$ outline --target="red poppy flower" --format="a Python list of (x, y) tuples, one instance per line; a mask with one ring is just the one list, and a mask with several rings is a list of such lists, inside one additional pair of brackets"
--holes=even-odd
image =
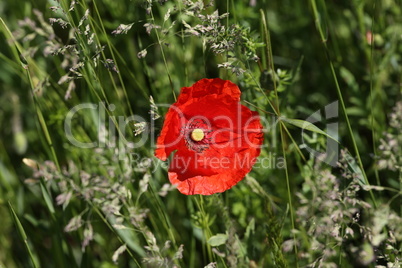
[(262, 127), (258, 113), (240, 104), (240, 90), (233, 82), (217, 79), (202, 79), (190, 87), (183, 87), (177, 101), (168, 110), (162, 130), (157, 140), (157, 147), (155, 151), (155, 156), (164, 161), (172, 152), (176, 150), (170, 165), (168, 175), (172, 184), (176, 185), (180, 192), (187, 195), (197, 194), (208, 195), (225, 191), (238, 183), (250, 171), (260, 152), (260, 147), (263, 141)]

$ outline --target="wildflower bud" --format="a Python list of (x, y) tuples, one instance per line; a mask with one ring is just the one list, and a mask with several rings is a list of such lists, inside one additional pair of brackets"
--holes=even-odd
[(34, 160), (27, 158), (23, 158), (23, 160), (22, 160), (24, 164), (33, 169), (37, 169), (38, 165), (38, 163)]

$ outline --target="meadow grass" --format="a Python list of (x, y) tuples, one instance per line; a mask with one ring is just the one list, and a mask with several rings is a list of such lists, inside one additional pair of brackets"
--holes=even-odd
[[(400, 0), (302, 1), (200, 1), (178, 0), (26, 1), (22, 2), (7, 0), (0, 3), (0, 123), (0, 210), (2, 221), (0, 232), (0, 267), (400, 267), (402, 262), (402, 80), (402, 4)], [(161, 129), (167, 109), (177, 98), (181, 87), (189, 86), (200, 79), (216, 77), (231, 80), (242, 90), (242, 104), (260, 113), (264, 127), (264, 143), (259, 160), (245, 179), (226, 192), (209, 196), (185, 196), (168, 182), (168, 164), (154, 157), (155, 140)]]

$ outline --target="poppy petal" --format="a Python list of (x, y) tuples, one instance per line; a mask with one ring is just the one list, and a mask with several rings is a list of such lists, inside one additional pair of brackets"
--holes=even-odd
[(176, 185), (180, 192), (187, 195), (197, 194), (208, 195), (228, 190), (242, 180), (252, 167), (260, 153), (260, 147), (263, 142), (262, 127), (258, 113), (240, 104), (240, 90), (233, 82), (217, 79), (203, 79), (197, 82), (192, 87), (183, 87), (176, 103), (168, 110), (162, 130), (157, 142), (156, 157), (165, 161), (171, 152), (176, 151), (169, 168), (168, 176), (172, 184)]
[(157, 144), (155, 152), (155, 156), (164, 161), (165, 161), (172, 151), (176, 150), (178, 142), (181, 140), (180, 127), (183, 123), (183, 119), (180, 117), (181, 111), (176, 106), (172, 105), (167, 112), (162, 130), (157, 140)]
[(228, 80), (224, 80), (217, 78), (212, 79), (202, 79), (197, 82), (191, 87), (183, 87), (180, 93), (177, 103), (179, 104), (183, 104), (189, 101), (195, 101), (206, 96), (211, 95), (215, 95), (216, 97), (229, 96), (232, 100), (237, 102), (240, 101), (240, 97), (241, 93), (237, 85)]

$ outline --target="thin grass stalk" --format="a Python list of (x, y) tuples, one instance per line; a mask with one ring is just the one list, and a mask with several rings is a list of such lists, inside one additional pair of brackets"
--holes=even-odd
[[(135, 84), (141, 91), (144, 95), (144, 97), (149, 97), (149, 94), (142, 84), (141, 84), (133, 73), (131, 69), (132, 68), (130, 68), (127, 73), (131, 76), (130, 77)], [(115, 56), (116, 54), (120, 62), (122, 62), (124, 66), (128, 66), (126, 59), (124, 58), (116, 48), (117, 47), (113, 46), (111, 48)]]
[[(261, 8), (260, 11), (261, 17), (262, 19), (264, 35), (266, 45), (267, 61), (268, 59), (267, 65), (271, 72), (272, 73), (274, 90), (275, 95), (276, 107), (275, 111), (278, 117), (281, 115), (279, 105), (279, 100), (276, 81), (276, 75), (274, 67), (272, 49), (270, 38), (270, 34), (267, 21), (264, 12)], [(295, 229), (294, 211), (292, 203), (292, 195), (290, 185), (285, 147), (285, 141), (284, 128), (286, 128), (284, 122), (280, 121), (280, 132), (282, 152), (284, 159), (285, 173), (287, 189), (287, 193), (289, 208), (291, 224), (293, 230)], [(294, 245), (294, 249), (296, 261), (296, 267), (299, 267), (298, 260), (298, 252), (296, 240), (296, 235), (293, 231), (293, 239), (295, 241)], [(295, 141), (292, 139), (293, 143)]]
[[(255, 84), (256, 84), (267, 100), (270, 106), (273, 110), (276, 113), (274, 114), (272, 113), (264, 110), (253, 104), (245, 100), (242, 101), (253, 107), (266, 114), (275, 116), (277, 118), (279, 117), (277, 113), (277, 111), (272, 103), (267, 96), (264, 91), (251, 72), (249, 73), (253, 80)], [(301, 157), (306, 163), (307, 161), (305, 157), (301, 151), (298, 145), (291, 134), (286, 126), (286, 125), (283, 124), (283, 126), (287, 134), (295, 146), (296, 150)]]
[[(182, 26), (180, 30), (180, 35), (182, 46), (183, 54), (184, 75), (185, 79), (184, 84), (187, 85), (188, 83), (188, 63), (186, 57), (186, 48), (184, 31), (183, 26)], [(180, 14), (184, 14), (182, 12), (182, 1), (178, 1), (179, 10)]]
[[(40, 110), (38, 103), (38, 101), (35, 96), (34, 98), (35, 108), (37, 114), (38, 120), (42, 129), (43, 133), (44, 134), (48, 145), (51, 151), (52, 157), (56, 166), (59, 171), (61, 171), (61, 169), (59, 163), (58, 158), (56, 154), (50, 134), (48, 130), (47, 125), (43, 116), (41, 109)], [(30, 78), (32, 91), (34, 95), (32, 81), (31, 76)]]
[[(329, 50), (326, 42), (328, 42), (324, 36), (323, 30), (320, 24), (320, 20), (316, 2), (315, 0), (310, 0), (317, 29), (320, 35), (321, 40), (324, 47), (326, 56), (329, 63), (330, 68), (333, 79), (335, 84), (336, 90), (343, 114), (346, 122), (349, 135), (352, 141), (353, 146), (357, 159), (358, 164), (362, 172), (364, 179), (366, 185), (370, 185), (368, 178), (363, 165), (354, 135), (349, 119), (341, 90), (338, 81), (336, 73), (331, 59), (329, 54)], [(369, 191), (374, 207), (376, 208), (378, 207), (377, 202), (373, 193), (371, 189)]]
[[(399, 188), (400, 186), (399, 190), (401, 202), (400, 203), (400, 215), (402, 218), (402, 169), (400, 166), (399, 168)], [(402, 248), (402, 243), (401, 245), (401, 250)]]
[(206, 248), (207, 253), (210, 261), (215, 261), (214, 255), (212, 254), (212, 250), (210, 245), (207, 243), (208, 239), (212, 236), (212, 233), (209, 227), (207, 216), (207, 213), (205, 212), (204, 205), (204, 199), (202, 195), (201, 195), (194, 197), (194, 200), (201, 214), (201, 218), (202, 228), (204, 236), (204, 242), (203, 240), (204, 247), (202, 248)]
[[(115, 235), (121, 244), (122, 245), (126, 244), (124, 241), (116, 231), (115, 228), (112, 227), (110, 223), (103, 214), (97, 207), (92, 204), (91, 203), (92, 207), (105, 224)], [(138, 262), (131, 251), (128, 245), (126, 249), (131, 258), (137, 266), (137, 267), (141, 268), (142, 267)]]
[[(34, 90), (35, 86), (33, 81), (31, 72), (36, 71), (40, 73), (40, 68), (36, 64), (31, 58), (25, 58), (23, 53), (23, 49), (16, 40), (12, 37), (11, 33), (5, 24), (3, 20), (0, 19), (4, 28), (9, 35), (11, 36), (11, 40), (13, 40), (13, 51), (19, 51), (21, 55), (27, 64), (26, 68), (24, 67), (22, 68), (26, 70), (27, 77), (30, 85), (34, 103), (34, 105), (40, 127), (47, 143), (49, 150), (50, 148), (52, 159), (55, 164), (58, 171), (61, 172), (61, 168), (59, 164), (58, 158), (45, 120), (41, 109), (39, 101)], [(52, 220), (56, 225), (58, 230), (61, 231), (57, 235), (52, 237), (54, 242), (53, 242), (59, 258), (55, 258), (59, 261), (59, 266), (63, 267), (66, 262), (65, 257), (65, 253), (63, 253), (63, 242), (61, 222), (55, 217), (55, 213), (52, 202), (49, 195), (47, 194), (47, 190), (42, 183), (42, 189), (43, 197), (49, 209)], [(70, 256), (73, 256), (72, 250), (70, 246), (67, 246)], [(19, 58), (17, 58), (17, 62), (20, 62)]]
[[(167, 73), (170, 85), (172, 90), (172, 94), (174, 98), (175, 102), (177, 100), (176, 93), (175, 95), (174, 87), (170, 73), (167, 62), (163, 47), (157, 30), (155, 30), (155, 32), (157, 39), (159, 47), (160, 47), (161, 53), (164, 63), (165, 68)], [(151, 8), (150, 14), (153, 22), (155, 22), (155, 21), (152, 9)]]
[(13, 43), (12, 49), (16, 62), (21, 62), (19, 56), (21, 56), (27, 64), (26, 66), (21, 65), (21, 70), (24, 70), (27, 76), (31, 89), (32, 95), (34, 100), (35, 108), (38, 118), (38, 120), (41, 126), (43, 133), (45, 136), (48, 145), (51, 151), (51, 154), (57, 168), (60, 172), (60, 167), (57, 155), (53, 146), (52, 140), (42, 113), (39, 107), (35, 92), (34, 91), (35, 86), (34, 85), (31, 74), (30, 72), (36, 70), (40, 72), (40, 68), (36, 65), (34, 61), (29, 58), (25, 58), (23, 53), (24, 49), (20, 45), (15, 39), (7, 26), (4, 21), (0, 17), (0, 21), (2, 25), (3, 31), (8, 38), (8, 39), (12, 40), (12, 45)]
[[(283, 129), (284, 123), (281, 122), (280, 127), (280, 132), (282, 152), (284, 159), (285, 173), (287, 189), (287, 194), (289, 206), (289, 210), (291, 223), (292, 230), (295, 230), (294, 207), (293, 209), (292, 200), (292, 195), (291, 191), (290, 182), (288, 171), (287, 160), (284, 142), (285, 138)], [(293, 232), (293, 240), (295, 241), (294, 246), (295, 255), (296, 261), (296, 267), (299, 267), (298, 260), (298, 254), (297, 241), (295, 232)]]
[[(370, 56), (369, 60), (370, 70), (370, 75), (369, 73), (370, 79), (370, 106), (373, 107), (373, 85), (374, 75), (373, 66), (374, 46), (375, 46), (374, 41), (374, 35), (375, 17), (376, 3), (374, 0), (373, 7), (373, 12), (371, 29), (372, 35), (370, 42), (371, 42)], [(376, 143), (377, 137), (374, 126), (374, 118), (373, 109), (370, 110), (371, 114), (371, 118), (370, 122), (372, 131), (372, 143), (373, 149), (374, 159), (376, 159), (377, 153), (377, 147)], [(374, 168), (374, 172), (376, 179), (376, 184), (380, 186), (381, 185), (379, 177), (379, 173), (377, 168)]]
[(24, 229), (21, 223), (12, 206), (9, 200), (8, 202), (8, 206), (14, 222), (16, 226), (21, 239), (23, 240), (24, 244), (29, 256), (31, 263), (32, 261), (32, 266), (35, 268), (39, 267), (36, 262), (35, 259), (35, 258), (31, 250), (28, 242), (28, 238)]
[[(103, 33), (107, 43), (112, 58), (115, 64), (117, 65), (117, 63), (114, 52), (113, 46), (110, 41), (108, 37), (108, 35), (104, 26), (102, 22), (102, 19), (99, 13), (98, 7), (97, 6), (96, 1), (93, 1), (94, 9), (100, 23), (99, 23), (102, 33)], [(116, 72), (119, 79), (119, 81), (123, 91), (126, 104), (129, 109), (130, 114), (133, 114), (133, 112), (128, 96), (126, 88), (121, 75), (120, 72)], [(113, 78), (113, 76), (111, 72), (109, 72), (109, 76), (114, 88), (116, 92), (117, 95), (118, 93), (116, 84)], [(94, 25), (92, 21), (93, 20), (89, 20), (93, 29), (95, 29)], [(95, 35), (97, 41), (99, 45), (100, 43), (99, 39), (97, 35)], [(106, 59), (105, 55), (103, 51), (101, 51), (101, 53), (104, 59)]]
[(274, 90), (275, 95), (276, 107), (276, 113), (278, 117), (282, 114), (280, 114), (279, 105), (279, 99), (277, 90), (276, 79), (276, 75), (274, 67), (272, 49), (270, 37), (270, 31), (269, 33), (268, 23), (266, 19), (264, 11), (260, 8), (260, 13), (263, 25), (264, 37), (266, 46), (264, 47), (266, 48), (267, 60), (268, 60), (267, 65), (271, 72), (272, 73)]
[(169, 239), (171, 240), (176, 251), (178, 250), (175, 237), (173, 231), (172, 225), (167, 214), (166, 213), (166, 209), (159, 197), (156, 193), (155, 191), (152, 183), (149, 184), (150, 193), (151, 191), (152, 200), (154, 200), (158, 211), (162, 217), (163, 221), (162, 221), (164, 228), (165, 228), (169, 235)]

